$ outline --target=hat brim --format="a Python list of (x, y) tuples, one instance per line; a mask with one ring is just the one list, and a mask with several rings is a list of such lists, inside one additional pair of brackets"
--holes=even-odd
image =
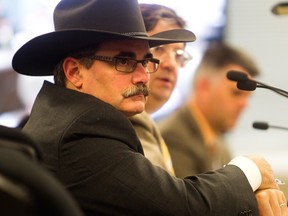
[(71, 52), (88, 46), (97, 44), (103, 41), (116, 39), (120, 40), (131, 39), (138, 39), (148, 41), (150, 46), (153, 47), (165, 44), (183, 42), (192, 42), (196, 40), (195, 35), (190, 31), (182, 29), (176, 29), (174, 30), (165, 31), (151, 36), (133, 36), (102, 31), (80, 30), (76, 30), (58, 31), (49, 33), (36, 37), (25, 44), (16, 52), (12, 60), (13, 69), (17, 72), (21, 74), (33, 76), (47, 76), (51, 75), (54, 68), (58, 62)]

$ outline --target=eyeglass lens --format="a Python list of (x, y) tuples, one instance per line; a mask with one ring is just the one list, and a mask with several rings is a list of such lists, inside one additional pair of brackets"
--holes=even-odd
[(137, 60), (129, 58), (121, 58), (117, 57), (116, 59), (115, 66), (117, 71), (124, 72), (133, 72), (136, 68), (138, 63), (142, 63), (141, 64), (145, 69), (147, 73), (152, 73), (156, 72), (158, 64), (150, 59)]
[(152, 51), (155, 57), (162, 57), (163, 55), (173, 53), (175, 60), (180, 66), (183, 66), (192, 58), (190, 54), (186, 51), (182, 49), (170, 50), (164, 46), (160, 46), (153, 48)]

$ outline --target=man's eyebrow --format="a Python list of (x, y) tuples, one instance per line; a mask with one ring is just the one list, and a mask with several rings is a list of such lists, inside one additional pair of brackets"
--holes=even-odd
[(119, 57), (122, 56), (120, 57), (125, 57), (136, 58), (136, 54), (132, 52), (121, 52), (119, 53), (115, 56)]
[[(121, 56), (122, 57), (128, 57), (136, 59), (136, 54), (132, 52), (121, 52), (115, 56), (117, 56), (117, 57)], [(153, 58), (153, 54), (152, 53), (149, 53), (145, 54), (144, 58)]]
[(147, 53), (144, 58), (153, 58), (153, 54), (151, 53)]

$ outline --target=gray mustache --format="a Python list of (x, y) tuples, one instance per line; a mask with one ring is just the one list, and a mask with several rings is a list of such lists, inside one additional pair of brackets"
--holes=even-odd
[(130, 89), (124, 90), (126, 91), (122, 94), (124, 98), (126, 98), (141, 94), (145, 95), (143, 96), (148, 96), (149, 94), (149, 88), (144, 84), (140, 84), (135, 86), (128, 88)]

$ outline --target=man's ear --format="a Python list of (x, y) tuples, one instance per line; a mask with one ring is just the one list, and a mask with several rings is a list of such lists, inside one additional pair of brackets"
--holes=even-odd
[(72, 57), (68, 57), (64, 60), (63, 65), (63, 69), (68, 82), (68, 86), (70, 82), (70, 86), (71, 85), (78, 89), (82, 87), (82, 82), (80, 70), (81, 64), (80, 66), (79, 60), (76, 59)]

